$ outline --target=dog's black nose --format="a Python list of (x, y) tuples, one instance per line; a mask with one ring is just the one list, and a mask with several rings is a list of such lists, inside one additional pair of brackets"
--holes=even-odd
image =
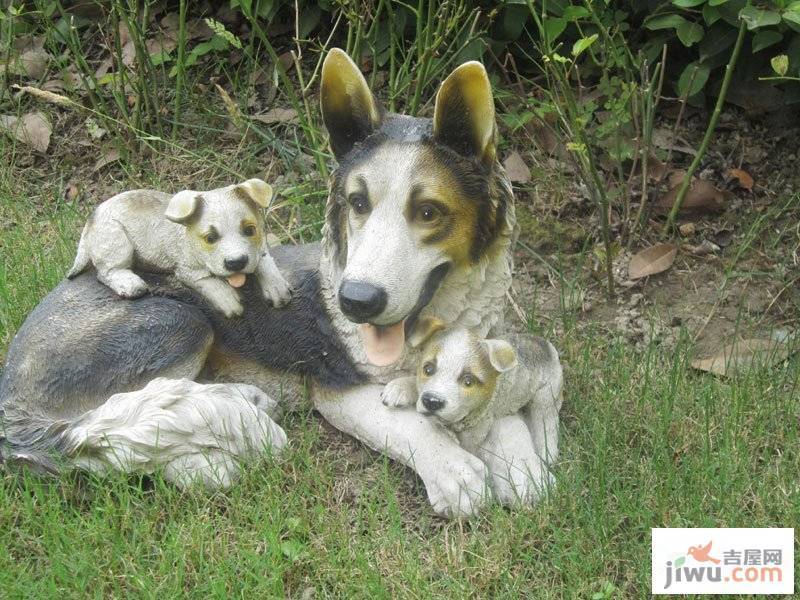
[(387, 295), (385, 290), (371, 284), (359, 281), (345, 280), (340, 286), (338, 294), (339, 304), (342, 311), (350, 320), (361, 324), (378, 315), (385, 309), (387, 302)]
[(243, 269), (247, 266), (249, 260), (247, 256), (242, 256), (235, 259), (224, 259), (224, 266), (228, 271), (235, 272), (241, 271)]
[(433, 394), (429, 392), (422, 393), (421, 400), (424, 408), (431, 412), (435, 412), (441, 409), (445, 404), (445, 402)]

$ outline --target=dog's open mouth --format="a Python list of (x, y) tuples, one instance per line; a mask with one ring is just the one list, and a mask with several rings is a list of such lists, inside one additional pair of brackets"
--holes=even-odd
[(423, 308), (429, 303), (442, 280), (449, 270), (451, 264), (443, 263), (432, 270), (428, 276), (415, 306), (406, 318), (392, 325), (383, 326), (366, 323), (360, 324), (358, 329), (367, 358), (372, 365), (381, 367), (393, 364), (401, 357), (404, 348), (406, 334), (412, 330)]

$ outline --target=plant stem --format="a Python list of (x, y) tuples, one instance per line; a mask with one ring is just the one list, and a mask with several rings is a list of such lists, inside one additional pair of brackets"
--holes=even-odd
[(732, 79), (732, 75), (744, 40), (746, 27), (745, 21), (741, 20), (737, 38), (726, 68), (721, 88), (710, 120), (699, 149), (688, 170), (668, 217), (662, 237), (666, 237), (672, 233), (676, 219), (690, 186), (693, 174), (699, 166), (707, 151), (712, 136), (714, 132)]
[(174, 118), (175, 124), (172, 130), (172, 139), (176, 141), (180, 125), (180, 121), (185, 81), (185, 60), (186, 38), (186, 20), (187, 4), (186, 0), (180, 0), (179, 7), (179, 28), (178, 35), (177, 64), (174, 112)]

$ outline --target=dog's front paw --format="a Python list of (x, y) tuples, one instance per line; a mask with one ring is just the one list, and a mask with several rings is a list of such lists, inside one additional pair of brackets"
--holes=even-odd
[(234, 292), (214, 299), (213, 303), (218, 310), (223, 313), (226, 318), (232, 318), (241, 316), (244, 310), (237, 294)]
[(531, 506), (537, 503), (555, 483), (555, 479), (547, 466), (538, 457), (524, 461), (519, 465), (509, 466), (505, 474), (493, 473), (492, 480), (492, 486), (495, 497), (502, 505), (510, 507), (519, 506)]
[(402, 379), (395, 379), (387, 384), (383, 389), (381, 396), (382, 403), (388, 407), (404, 407), (415, 405), (416, 398), (409, 385)]
[(280, 277), (272, 277), (268, 280), (263, 282), (262, 290), (265, 297), (270, 300), (273, 306), (277, 308), (285, 307), (291, 299), (292, 295), (292, 288), (281, 275)]
[(433, 510), (439, 515), (450, 518), (468, 517), (477, 514), (490, 498), (491, 494), (487, 484), (488, 470), (481, 460), (461, 449), (456, 456), (445, 457), (439, 456), (435, 466), (424, 473), (420, 472)]

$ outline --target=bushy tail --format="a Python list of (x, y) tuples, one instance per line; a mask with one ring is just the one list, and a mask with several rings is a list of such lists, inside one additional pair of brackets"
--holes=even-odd
[[(242, 463), (261, 455), (266, 449), (276, 454), (287, 444), (286, 434), (266, 412), (277, 404), (255, 387), (237, 384), (200, 384), (184, 379), (178, 380), (157, 378), (141, 390), (114, 395), (98, 408), (87, 412), (72, 422), (51, 423), (48, 427), (39, 427), (36, 437), (9, 445), (7, 438), (4, 456), (8, 460), (23, 461), (49, 471), (62, 471), (66, 468), (76, 468), (99, 474), (113, 471), (147, 473), (161, 470), (167, 480), (184, 487), (196, 482), (208, 489), (226, 488), (237, 479)], [(48, 451), (57, 454), (55, 459), (47, 455)]]
[(88, 250), (87, 233), (88, 235), (89, 222), (84, 226), (78, 246), (76, 256), (73, 265), (66, 276), (71, 279), (75, 277), (85, 270), (89, 265), (91, 261), (90, 255)]

